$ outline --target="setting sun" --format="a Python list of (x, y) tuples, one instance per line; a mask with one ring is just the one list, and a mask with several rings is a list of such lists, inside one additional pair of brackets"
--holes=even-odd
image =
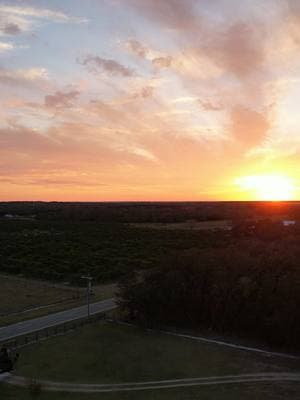
[(288, 177), (277, 175), (258, 175), (254, 176), (247, 176), (236, 179), (236, 183), (241, 189), (250, 193), (255, 200), (274, 201), (293, 200), (295, 195), (295, 186), (292, 179)]

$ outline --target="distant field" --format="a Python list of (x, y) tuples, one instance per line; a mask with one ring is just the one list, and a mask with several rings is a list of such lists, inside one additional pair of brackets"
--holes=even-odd
[[(139, 381), (194, 377), (244, 373), (292, 371), (297, 367), (289, 362), (234, 350), (214, 345), (199, 343), (191, 340), (147, 332), (136, 328), (105, 323), (98, 323), (62, 337), (53, 338), (46, 342), (23, 349), (16, 374), (31, 378), (84, 383), (105, 383)], [(252, 385), (238, 384), (228, 386), (210, 387), (182, 388), (140, 392), (107, 394), (101, 394), (102, 399), (138, 399), (179, 400), (206, 399), (223, 400), (256, 399), (295, 400), (299, 398), (300, 390), (300, 385), (283, 383), (257, 384)], [(52, 400), (72, 398), (66, 395), (45, 393), (39, 398)], [(95, 399), (101, 396), (93, 395), (71, 395), (73, 399)], [(3, 386), (7, 393), (21, 393), (21, 390)]]
[(130, 225), (139, 228), (157, 229), (180, 230), (229, 230), (231, 227), (231, 220), (217, 220), (215, 221), (190, 221), (175, 223), (133, 223)]

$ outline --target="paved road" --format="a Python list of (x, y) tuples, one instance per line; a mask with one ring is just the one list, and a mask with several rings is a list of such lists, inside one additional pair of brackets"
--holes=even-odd
[[(3, 341), (34, 332), (50, 327), (63, 324), (63, 323), (82, 318), (87, 315), (87, 305), (78, 307), (41, 317), (21, 322), (3, 327), (0, 328), (0, 341)], [(114, 298), (93, 303), (90, 306), (90, 314), (93, 315), (101, 312), (108, 311), (117, 307)]]
[[(255, 384), (269, 382), (291, 382), (299, 384), (300, 382), (300, 373), (282, 372), (284, 373), (267, 373), (245, 374), (191, 378), (165, 380), (155, 381), (133, 382), (114, 384), (86, 384), (48, 381), (44, 380), (37, 380), (36, 382), (42, 385), (43, 389), (49, 391), (66, 392), (89, 393), (114, 392), (129, 391), (151, 390), (158, 389), (176, 388), (181, 387), (209, 385), (219, 385), (239, 383)], [(23, 387), (28, 385), (28, 378), (6, 374), (5, 375), (2, 380), (9, 384)]]

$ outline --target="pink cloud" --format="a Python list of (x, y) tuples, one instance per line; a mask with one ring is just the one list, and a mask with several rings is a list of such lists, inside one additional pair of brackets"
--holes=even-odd
[(192, 0), (166, 0), (162, 1), (144, 0), (126, 0), (127, 4), (136, 9), (140, 13), (154, 22), (161, 24), (167, 28), (170, 28), (178, 30), (186, 30), (199, 25), (200, 18), (197, 15), (195, 11), (196, 1)]
[(46, 107), (53, 108), (64, 108), (69, 107), (71, 106), (73, 101), (77, 99), (80, 93), (79, 91), (75, 90), (67, 92), (65, 92), (57, 91), (55, 94), (51, 95), (46, 95), (45, 97), (45, 101), (44, 103)]
[(216, 32), (211, 34), (208, 39), (202, 50), (207, 52), (208, 55), (213, 59), (216, 64), (221, 66), (226, 71), (232, 74), (242, 80), (247, 77), (254, 74), (262, 69), (265, 58), (265, 54), (264, 42), (261, 37), (262, 33), (260, 27), (254, 26), (241, 22), (237, 22), (227, 28), (223, 31)]

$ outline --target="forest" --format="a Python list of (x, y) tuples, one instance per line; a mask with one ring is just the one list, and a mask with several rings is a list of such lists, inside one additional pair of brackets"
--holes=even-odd
[(268, 345), (300, 352), (300, 321), (299, 317), (300, 301), (300, 272), (299, 263), (300, 255), (299, 236), (289, 236), (273, 240), (246, 239), (227, 247), (180, 251), (167, 258), (154, 269), (141, 273), (136, 271), (121, 282), (119, 286), (119, 303), (127, 318), (146, 326), (206, 329), (225, 335), (236, 335), (260, 341)]
[(10, 220), (2, 219), (0, 223), (0, 271), (8, 273), (55, 281), (69, 282), (73, 284), (85, 284), (80, 278), (82, 274), (90, 273), (98, 283), (115, 281), (132, 270), (152, 268), (167, 254), (177, 249), (186, 249), (194, 247), (204, 247), (220, 245), (228, 240), (222, 232), (218, 233), (203, 231), (171, 230), (153, 230), (145, 228), (138, 228), (122, 223), (105, 223), (89, 221), (32, 220), (14, 219)]

